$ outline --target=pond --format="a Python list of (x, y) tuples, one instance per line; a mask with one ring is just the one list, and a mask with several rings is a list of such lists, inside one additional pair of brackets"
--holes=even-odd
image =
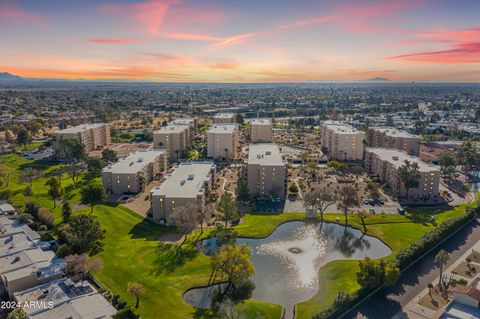
[[(256, 285), (252, 295), (253, 299), (260, 300), (281, 305), (288, 309), (292, 308), (294, 304), (311, 299), (322, 287), (322, 283), (318, 279), (318, 272), (321, 267), (331, 261), (336, 260), (354, 259), (359, 260), (363, 259), (367, 256), (375, 259), (385, 257), (391, 253), (391, 249), (380, 240), (374, 237), (363, 235), (361, 231), (354, 228), (328, 223), (288, 222), (281, 225), (269, 236), (261, 239), (243, 238), (238, 238), (236, 242), (252, 247), (252, 260), (256, 269), (256, 273), (252, 280)], [(208, 239), (202, 243), (205, 249), (212, 251), (215, 245), (215, 239)], [(199, 299), (206, 288), (200, 288), (196, 291), (191, 289), (188, 293), (197, 295), (196, 298), (190, 297), (191, 301)], [(196, 306), (193, 301), (192, 305)]]

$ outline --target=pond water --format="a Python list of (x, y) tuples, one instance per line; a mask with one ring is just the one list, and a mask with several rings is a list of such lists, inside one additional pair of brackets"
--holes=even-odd
[[(284, 306), (288, 309), (292, 308), (294, 304), (310, 299), (322, 288), (322, 283), (318, 279), (318, 272), (321, 267), (330, 261), (344, 259), (363, 259), (367, 256), (373, 258), (379, 258), (387, 256), (391, 253), (391, 249), (378, 239), (370, 236), (362, 236), (362, 232), (356, 229), (335, 224), (325, 223), (289, 222), (281, 225), (268, 237), (260, 239), (240, 238), (236, 239), (238, 244), (245, 244), (252, 247), (252, 259), (257, 273), (252, 279), (255, 284), (252, 298)], [(215, 245), (215, 239), (208, 239), (203, 244), (207, 250), (212, 251)], [(204, 288), (200, 288), (196, 291), (189, 291), (190, 294), (202, 295)], [(196, 299), (201, 299), (198, 295)]]

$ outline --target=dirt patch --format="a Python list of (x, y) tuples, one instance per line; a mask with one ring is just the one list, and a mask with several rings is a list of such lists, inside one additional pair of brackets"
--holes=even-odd
[(462, 262), (451, 272), (453, 273), (470, 279), (474, 277), (479, 273), (480, 269), (478, 265), (470, 263), (471, 264), (467, 264), (467, 262)]
[(422, 297), (419, 303), (421, 305), (425, 307), (433, 310), (437, 310), (444, 307), (448, 302), (448, 294), (439, 290), (437, 286), (431, 290), (431, 292)]

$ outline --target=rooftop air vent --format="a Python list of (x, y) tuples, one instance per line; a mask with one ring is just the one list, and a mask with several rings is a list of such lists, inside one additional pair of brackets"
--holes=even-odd
[(398, 156), (394, 156), (391, 158), (395, 161), (398, 161), (399, 157), (398, 159)]

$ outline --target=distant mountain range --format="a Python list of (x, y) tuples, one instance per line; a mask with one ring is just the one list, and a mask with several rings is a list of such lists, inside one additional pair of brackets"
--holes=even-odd
[(390, 82), (390, 80), (386, 78), (380, 77), (377, 77), (373, 78), (365, 80), (367, 82)]
[(0, 81), (7, 81), (18, 80), (22, 80), (22, 78), (18, 76), (10, 74), (11, 73), (5, 72), (0, 72)]

